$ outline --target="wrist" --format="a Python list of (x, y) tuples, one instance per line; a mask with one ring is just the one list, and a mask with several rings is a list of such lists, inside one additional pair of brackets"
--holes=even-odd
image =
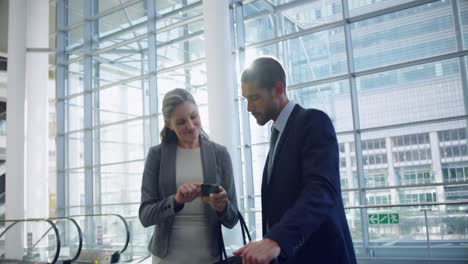
[(275, 257), (280, 257), (281, 259), (282, 255), (284, 255), (282, 251), (280, 246), (279, 246), (278, 242), (277, 242), (274, 240), (270, 238), (265, 238), (273, 245), (274, 253)]
[(180, 199), (179, 200), (177, 196), (174, 196), (174, 208), (179, 208), (183, 206), (184, 204), (184, 202), (181, 202)]

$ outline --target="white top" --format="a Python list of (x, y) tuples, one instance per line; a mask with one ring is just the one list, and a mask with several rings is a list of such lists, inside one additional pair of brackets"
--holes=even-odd
[[(215, 227), (208, 227), (208, 219), (205, 210), (205, 205), (200, 197), (189, 203), (185, 204), (182, 210), (176, 213), (169, 244), (168, 255), (162, 259), (153, 255), (153, 264), (178, 263), (213, 263), (219, 260), (218, 258), (211, 256), (211, 249), (213, 242), (210, 235)], [(176, 183), (177, 187), (186, 182), (193, 183), (203, 183), (203, 172), (200, 148), (190, 149), (186, 149), (178, 147), (176, 155)]]

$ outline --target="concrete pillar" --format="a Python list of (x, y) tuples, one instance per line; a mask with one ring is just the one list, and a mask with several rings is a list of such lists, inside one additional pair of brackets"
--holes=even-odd
[[(239, 130), (237, 126), (235, 102), (235, 98), (237, 91), (234, 87), (234, 72), (231, 39), (232, 35), (229, 22), (230, 17), (229, 0), (204, 0), (203, 5), (204, 23), (205, 47), (207, 76), (209, 121), (210, 129), (210, 138), (214, 141), (227, 147), (232, 160), (237, 194), (240, 195), (239, 191), (239, 187), (241, 183), (240, 177), (239, 164), (240, 151), (237, 147), (239, 142), (238, 135)], [(240, 239), (240, 230), (224, 232), (226, 246), (239, 243)]]
[[(236, 124), (235, 99), (236, 91), (234, 87), (234, 79), (233, 56), (231, 52), (231, 33), (229, 21), (229, 4), (227, 0), (205, 0), (203, 4), (205, 35), (205, 44), (208, 92), (208, 101), (210, 132), (210, 138), (216, 142), (227, 147), (236, 170), (238, 159), (237, 137), (238, 131)], [(234, 175), (238, 178), (240, 172), (235, 171)], [(236, 179), (236, 185), (241, 183)]]
[[(48, 66), (49, 20), (49, 4), (47, 0), (19, 0), (9, 2), (8, 44), (9, 48), (8, 58), (7, 112), (8, 116), (7, 148), (6, 219), (41, 218), (48, 217)], [(23, 254), (23, 245), (24, 241), (23, 230), (18, 229), (7, 236), (6, 249), (7, 258), (19, 259)], [(35, 236), (40, 236), (36, 226), (28, 225), (25, 231), (34, 233), (33, 240), (40, 238)]]
[[(7, 72), (8, 76), (7, 87), (7, 135), (6, 166), (7, 170), (6, 177), (5, 208), (5, 219), (21, 219), (25, 217), (25, 195), (24, 191), (25, 179), (25, 167), (26, 153), (25, 149), (26, 129), (26, 65), (26, 19), (27, 15), (26, 8), (26, 0), (18, 0), (9, 2), (8, 33), (8, 45), (10, 48), (8, 52), (8, 67)], [(11, 259), (18, 259), (22, 256), (23, 250), (23, 235), (21, 229), (16, 228), (7, 233), (5, 244), (6, 258)]]
[(49, 29), (49, 5), (48, 0), (28, 0), (27, 3), (26, 68), (26, 106), (27, 110), (26, 145), (26, 172), (25, 176), (26, 184), (26, 218), (41, 218), (48, 217), (48, 163), (49, 159), (48, 152), (48, 117), (49, 113), (48, 92), (49, 92), (48, 69)]

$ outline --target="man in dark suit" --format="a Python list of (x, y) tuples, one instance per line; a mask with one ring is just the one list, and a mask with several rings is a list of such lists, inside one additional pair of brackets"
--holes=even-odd
[(264, 238), (260, 241), (252, 242), (236, 251), (235, 255), (242, 255), (243, 263), (269, 263), (276, 259), (280, 263), (296, 263), (343, 264), (356, 263), (355, 255), (342, 201), (339, 171), (339, 156), (337, 139), (331, 120), (324, 112), (314, 109), (305, 109), (288, 99), (286, 92), (286, 84), (285, 71), (278, 61), (269, 57), (260, 57), (244, 70), (241, 77), (242, 95), (247, 99), (248, 109), (262, 127), (269, 121), (273, 120), (269, 152), (263, 173), (262, 190), (262, 217)]

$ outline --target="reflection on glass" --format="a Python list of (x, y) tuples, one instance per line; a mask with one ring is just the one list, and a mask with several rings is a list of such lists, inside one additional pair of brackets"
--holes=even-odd
[(343, 27), (333, 29), (319, 32), (261, 47), (249, 48), (246, 53), (247, 63), (252, 60), (257, 56), (265, 55), (272, 56), (276, 56), (282, 63), (285, 68), (287, 79), (287, 84), (292, 85), (304, 82), (313, 81), (334, 76), (343, 74), (347, 72)]
[[(84, 175), (84, 169), (79, 169), (75, 170), (70, 170), (65, 173), (67, 179), (66, 180), (68, 184), (66, 194), (67, 206), (82, 206), (85, 204)], [(84, 213), (84, 208), (82, 208), (78, 213)], [(69, 211), (67, 212), (70, 214), (73, 212)]]
[(99, 91), (100, 104), (99, 113), (100, 123), (102, 124), (111, 123), (134, 118), (141, 117), (143, 109), (142, 92), (141, 88), (143, 85), (147, 85), (147, 80), (140, 80), (129, 84), (113, 87)]
[(139, 120), (123, 123), (102, 128), (100, 132), (100, 143), (101, 151), (100, 156), (102, 164), (135, 160), (144, 159), (143, 146), (143, 132), (142, 130), (143, 126), (142, 121), (140, 118)]
[(453, 23), (453, 18), (451, 12), (450, 1), (439, 1), (431, 3), (373, 18), (351, 24), (352, 41), (355, 69), (357, 71), (423, 58), (456, 51), (456, 42)]
[(68, 163), (66, 164), (66, 168), (76, 168), (83, 167), (84, 165), (84, 133), (82, 132), (75, 132), (67, 135), (66, 137), (68, 149), (67, 153), (68, 157)]
[(82, 45), (84, 44), (84, 40), (83, 35), (84, 27), (83, 25), (79, 25), (69, 30), (66, 34), (67, 44), (68, 48), (74, 48), (80, 46), (81, 46), (80, 49), (82, 49)]
[(464, 114), (463, 97), (463, 92), (459, 73), (458, 58), (449, 60), (426, 64), (385, 72), (374, 74), (356, 78), (361, 127), (365, 128), (382, 126), (440, 118), (455, 116)]
[(79, 62), (72, 63), (68, 65), (67, 73), (66, 78), (67, 86), (65, 87), (69, 90), (66, 90), (66, 94), (69, 95), (82, 92), (84, 88), (83, 87), (83, 61), (77, 61)]
[[(99, 36), (102, 37), (118, 31), (126, 29), (136, 24), (138, 24), (147, 20), (147, 14), (145, 8), (144, 1), (127, 7), (123, 9), (100, 18), (99, 18), (98, 22)], [(131, 34), (126, 34), (128, 40), (130, 35), (136, 37), (137, 35), (135, 31), (129, 33)], [(145, 33), (147, 26), (140, 28), (140, 33)], [(99, 7), (104, 7), (101, 3), (106, 1), (99, 1)], [(121, 34), (120, 39), (115, 40), (123, 40)]]
[(83, 115), (84, 117), (83, 100), (83, 96), (78, 96), (65, 101), (65, 106), (67, 110), (68, 114), (67, 119), (66, 126), (65, 130), (68, 132), (69, 131), (74, 131), (82, 129), (84, 126)]
[(71, 26), (79, 23), (83, 21), (84, 0), (76, 0), (72, 1), (65, 1), (68, 16), (68, 26)]
[(463, 42), (463, 46), (466, 50), (468, 47), (468, 1), (458, 1), (459, 6), (460, 18), (461, 27), (462, 33)]
[[(158, 30), (179, 23), (183, 22), (187, 20), (191, 19), (195, 19), (194, 23), (191, 23), (186, 25), (188, 28), (193, 30), (194, 27), (202, 26), (203, 20), (201, 16), (203, 13), (203, 9), (202, 5), (193, 6), (192, 8), (186, 9), (181, 8), (182, 5), (176, 8), (171, 10), (167, 9), (162, 10), (158, 9), (164, 6), (161, 4), (160, 6), (156, 5), (158, 15), (163, 15), (167, 13), (176, 9), (181, 9), (177, 12), (172, 14), (169, 16), (162, 17), (156, 20), (156, 27)], [(172, 34), (168, 34), (164, 37), (165, 34), (158, 35), (157, 39), (163, 41), (168, 41), (170, 39), (181, 37), (184, 31), (184, 27), (180, 27), (175, 30), (168, 31)], [(177, 4), (174, 0), (173, 2), (166, 2), (165, 5)], [(190, 29), (188, 33), (192, 33)], [(196, 19), (198, 16), (200, 20)], [(163, 38), (167, 38), (166, 40)], [(160, 35), (162, 38), (161, 40)]]
[[(245, 19), (244, 23), (246, 43), (247, 45), (258, 42), (271, 39), (293, 33), (298, 32), (342, 19), (342, 14), (341, 1), (335, 0), (320, 0), (318, 1), (312, 1), (306, 4), (280, 12), (275, 12), (274, 14), (270, 14), (271, 7), (263, 1), (258, 1), (247, 4), (244, 8), (244, 13)], [(261, 11), (269, 13), (266, 15), (249, 18), (249, 16)]]
[(409, 2), (413, 1), (411, 0), (382, 0), (378, 1), (368, 0), (350, 0), (349, 2), (348, 0), (349, 11), (351, 16), (354, 16), (379, 10), (390, 7)]
[[(99, 0), (99, 6), (98, 4), (99, 12), (100, 13), (101, 13), (108, 10), (112, 8), (116, 8), (121, 5), (124, 4), (130, 0), (117, 0), (119, 1), (111, 0)], [(143, 4), (140, 8), (144, 8)]]
[(306, 108), (313, 108), (321, 110), (328, 114), (332, 121), (337, 132), (345, 131), (349, 131), (353, 129), (352, 120), (352, 114), (349, 84), (348, 79), (336, 82), (323, 84), (297, 89), (293, 89), (288, 91), (289, 98)]
[(100, 168), (101, 204), (127, 203), (129, 201), (139, 201), (141, 194), (141, 182), (144, 163), (145, 162), (140, 161), (136, 162), (132, 162), (115, 165), (103, 166)]
[(170, 67), (183, 64), (203, 58), (205, 56), (204, 43), (204, 39), (203, 35), (170, 44), (157, 49), (157, 66), (158, 70), (161, 70)]

